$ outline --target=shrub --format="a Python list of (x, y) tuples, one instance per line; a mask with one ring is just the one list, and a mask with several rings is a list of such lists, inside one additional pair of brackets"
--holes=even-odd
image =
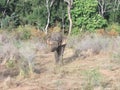
[(26, 40), (26, 39), (30, 39), (31, 35), (31, 33), (30, 32), (25, 30), (25, 32), (24, 30), (21, 36), (21, 39)]
[(17, 34), (18, 32), (19, 38), (19, 39), (23, 40), (27, 40), (30, 39), (31, 35), (31, 27), (29, 26), (24, 26), (26, 27), (19, 26), (16, 30)]
[(120, 63), (120, 36), (119, 36), (115, 38), (113, 42), (112, 49), (111, 58), (111, 62), (116, 63), (119, 65)]
[(117, 23), (113, 23), (111, 24), (107, 27), (108, 32), (109, 31), (115, 31), (119, 33), (120, 33), (120, 25)]
[(97, 9), (96, 9), (98, 5), (98, 1), (96, 0), (86, 0), (88, 1), (80, 0), (75, 0), (73, 4), (73, 7), (71, 11), (72, 15), (73, 25), (73, 27), (82, 28), (82, 30), (86, 30), (92, 32), (96, 29), (98, 28), (102, 28), (107, 26), (107, 21), (101, 16), (97, 13)]
[(5, 18), (1, 20), (1, 27), (2, 29), (6, 29), (9, 25), (10, 18), (11, 17), (7, 16)]
[(75, 49), (75, 53), (77, 56), (81, 56), (83, 52), (85, 54), (84, 52), (87, 52), (85, 53), (90, 52), (93, 54), (97, 54), (101, 52), (102, 51), (108, 51), (106, 50), (110, 49), (111, 43), (112, 42), (111, 38), (102, 36), (97, 34), (84, 34), (86, 35), (76, 36), (71, 37), (71, 39), (69, 39), (67, 47), (68, 46), (69, 47), (73, 47), (71, 48)]
[(6, 35), (5, 37), (6, 33), (2, 33), (1, 35), (0, 33), (0, 64), (5, 65), (6, 65), (7, 68), (14, 68), (18, 70), (19, 71), (19, 75), (25, 77), (23, 76), (30, 75), (34, 72), (35, 65), (34, 67), (34, 60), (36, 56), (36, 51), (44, 51), (45, 47), (46, 49), (46, 45), (43, 41), (38, 38), (34, 38), (30, 40), (25, 41), (21, 40), (18, 40), (13, 37), (14, 36), (9, 36), (12, 34), (7, 34), (7, 37)]
[(15, 66), (15, 61), (13, 60), (8, 60), (6, 63), (7, 68), (14, 68)]
[(103, 78), (99, 71), (97, 69), (93, 69), (91, 70), (87, 70), (82, 72), (82, 73), (85, 77), (86, 80), (84, 81), (86, 81), (83, 87), (84, 90), (92, 90), (95, 88), (93, 87), (100, 86), (101, 86), (101, 84), (103, 80)]
[(13, 13), (9, 16), (7, 15), (6, 17), (1, 20), (1, 28), (7, 30), (13, 30), (11, 29), (15, 28), (20, 24), (18, 15), (17, 15), (14, 13)]

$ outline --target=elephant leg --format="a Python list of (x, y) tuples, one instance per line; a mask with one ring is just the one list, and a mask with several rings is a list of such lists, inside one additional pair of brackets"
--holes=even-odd
[(56, 49), (54, 52), (55, 59), (55, 63), (58, 64), (59, 60), (59, 58), (58, 51)]
[(59, 59), (59, 63), (62, 64), (63, 64), (63, 47), (61, 47)]
[(58, 54), (59, 58), (59, 63), (62, 64), (63, 64), (63, 58), (64, 50), (65, 46), (61, 45), (60, 47), (59, 45), (59, 49), (58, 52), (59, 50)]

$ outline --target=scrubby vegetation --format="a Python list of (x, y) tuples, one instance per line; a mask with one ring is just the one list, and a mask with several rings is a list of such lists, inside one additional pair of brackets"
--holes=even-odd
[[(48, 48), (43, 38), (32, 36), (31, 37), (33, 38), (28, 39), (24, 39), (20, 38), (20, 37), (16, 39), (13, 32), (12, 33), (8, 33), (3, 31), (0, 35), (0, 63), (1, 67), (0, 72), (1, 73), (0, 77), (3, 77), (0, 82), (0, 88), (3, 89), (7, 89), (11, 88), (16, 90), (23, 87), (24, 89), (27, 85), (28, 89), (32, 88), (31, 86), (29, 84), (35, 83), (36, 87), (32, 87), (35, 89), (48, 89), (46, 90), (53, 89), (79, 89), (88, 90), (107, 89), (109, 88), (115, 90), (113, 89), (119, 90), (119, 70), (120, 70), (119, 66), (120, 60), (119, 61), (120, 38), (119, 36), (115, 36), (103, 35), (100, 33), (85, 33), (78, 36), (73, 36), (68, 39), (67, 46), (65, 50), (64, 57), (64, 65), (60, 67), (59, 66), (55, 66), (54, 62), (54, 58), (52, 53), (48, 53)], [(20, 77), (21, 81), (18, 81)], [(36, 85), (40, 83), (40, 86)], [(1, 83), (4, 82), (4, 84)], [(30, 77), (32, 78), (27, 78)], [(68, 84), (67, 86), (65, 85)]]
[[(27, 31), (19, 33), (20, 34), (24, 36), (17, 36), (17, 39), (15, 34), (15, 37), (13, 33), (8, 33), (3, 31), (0, 35), (0, 59), (1, 65), (5, 65), (8, 68), (14, 69), (13, 68), (18, 70), (19, 74), (20, 75), (24, 77), (24, 75), (29, 74), (32, 72), (34, 72), (34, 60), (37, 55), (37, 51), (41, 51), (40, 50), (44, 52), (45, 49), (47, 48), (45, 42), (41, 39), (37, 38), (37, 37), (32, 39), (28, 41), (27, 39), (31, 39), (30, 38), (30, 37), (28, 38), (28, 34), (26, 34)], [(29, 32), (28, 32), (28, 33), (32, 34)]]
[(68, 47), (73, 48), (76, 50), (76, 55), (77, 53), (79, 57), (81, 54), (79, 54), (83, 51), (87, 51), (89, 50), (94, 54), (99, 54), (101, 52), (109, 52), (107, 51), (114, 49), (112, 50), (116, 50), (113, 48), (119, 48), (115, 45), (118, 45), (119, 41), (118, 40), (119, 36), (116, 37), (104, 36), (100, 34), (92, 33), (88, 33), (90, 34), (87, 34), (80, 36), (70, 38), (68, 45)]

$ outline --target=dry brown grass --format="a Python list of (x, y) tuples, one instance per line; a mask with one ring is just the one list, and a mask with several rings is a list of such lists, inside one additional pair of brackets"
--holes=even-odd
[(113, 27), (111, 30), (107, 31), (103, 29), (100, 29), (96, 30), (96, 33), (104, 36), (110, 36), (111, 37), (120, 35), (119, 34), (118, 30), (117, 32)]
[[(22, 38), (18, 36), (17, 38), (13, 35), (15, 35), (15, 31), (14, 33), (12, 32), (4, 32), (0, 33), (0, 63), (1, 67), (5, 67), (6, 68), (5, 71), (8, 69), (10, 72), (14, 69), (15, 69), (18, 71), (14, 73), (18, 73), (21, 77), (23, 77), (27, 75), (32, 74), (34, 71), (34, 62), (35, 62), (34, 60), (37, 56), (37, 51), (43, 52), (44, 54), (44, 52), (47, 47), (45, 43), (40, 37), (34, 36), (34, 38), (28, 40), (20, 39)], [(6, 77), (7, 76), (11, 75), (11, 73), (7, 73)], [(3, 71), (2, 73), (4, 73)]]
[[(8, 50), (10, 49), (10, 53), (12, 50), (15, 51), (13, 48), (14, 47), (16, 47), (22, 57), (24, 57), (24, 64), (21, 60), (21, 65), (25, 66), (24, 69), (29, 71), (28, 67), (26, 67), (26, 65), (30, 66), (29, 65), (26, 61), (31, 63), (32, 65), (33, 63), (34, 71), (34, 75), (32, 76), (26, 75), (26, 78), (10, 77), (12, 76), (9, 77), (9, 73), (6, 74), (8, 74), (5, 78), (5, 73), (6, 68), (2, 66), (0, 68), (0, 90), (6, 90), (4, 89), (11, 90), (32, 90), (30, 89), (37, 90), (119, 90), (120, 86), (120, 62), (119, 52), (120, 50), (120, 37), (105, 37), (94, 35), (88, 35), (81, 38), (82, 37), (75, 37), (68, 41), (69, 46), (65, 49), (64, 56), (64, 65), (60, 67), (61, 66), (56, 66), (54, 63), (54, 57), (53, 53), (49, 53), (43, 52), (46, 47), (46, 43), (45, 45), (44, 41), (40, 40), (37, 38), (33, 38), (30, 40), (25, 41), (20, 39), (19, 43), (14, 44), (12, 43), (17, 41), (16, 40), (8, 39), (9, 43), (9, 45), (5, 42), (1, 41), (0, 40), (0, 44), (2, 42), (2, 48), (5, 44), (6, 46), (13, 47), (11, 48), (7, 49)], [(83, 58), (78, 58), (80, 57), (74, 58), (74, 56), (73, 58), (75, 49), (81, 52), (78, 52), (88, 57)], [(98, 50), (100, 53), (95, 54), (92, 50)], [(9, 64), (13, 64), (10, 61)], [(2, 75), (4, 76), (1, 80)], [(13, 73), (13, 68), (11, 72)]]

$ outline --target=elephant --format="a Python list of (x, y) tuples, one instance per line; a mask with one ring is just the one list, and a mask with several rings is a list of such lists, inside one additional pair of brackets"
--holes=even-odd
[(48, 37), (47, 42), (47, 44), (50, 45), (50, 51), (53, 52), (54, 52), (55, 60), (56, 64), (63, 64), (63, 56), (66, 44), (66, 42), (67, 38), (60, 32), (54, 32)]

